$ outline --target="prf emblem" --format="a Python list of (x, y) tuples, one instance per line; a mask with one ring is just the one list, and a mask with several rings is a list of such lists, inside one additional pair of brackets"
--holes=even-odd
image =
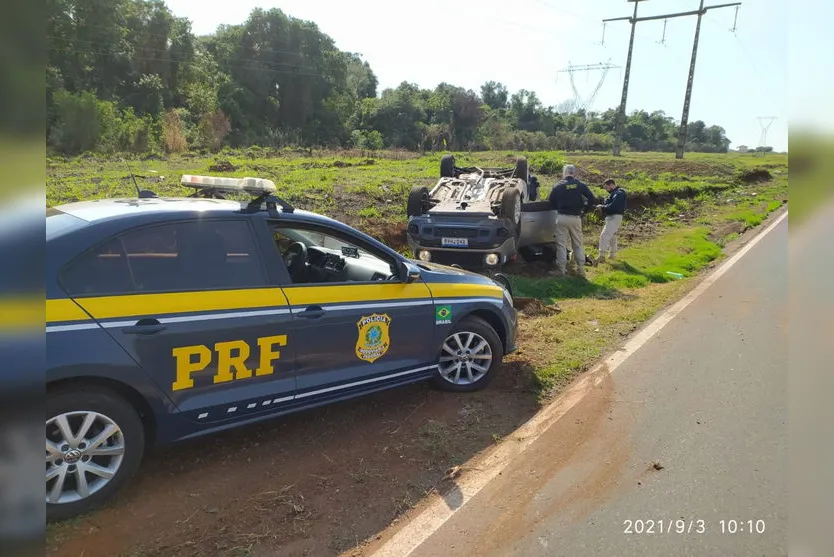
[(358, 337), (356, 345), (356, 356), (362, 360), (372, 363), (382, 357), (388, 351), (390, 344), (389, 326), (391, 322), (391, 318), (386, 314), (373, 314), (368, 316), (364, 316), (357, 322), (358, 332)]

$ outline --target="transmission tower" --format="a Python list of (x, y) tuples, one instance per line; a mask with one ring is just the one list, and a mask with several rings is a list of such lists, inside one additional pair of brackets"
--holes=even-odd
[(761, 150), (757, 149), (758, 152), (757, 155), (764, 156), (764, 149), (767, 145), (767, 133), (772, 123), (778, 118), (773, 116), (767, 116), (765, 117), (758, 117), (757, 119), (759, 122), (761, 129), (761, 133), (759, 143), (759, 147), (762, 148)]
[[(614, 65), (609, 62), (602, 63), (576, 66), (570, 63), (567, 68), (559, 71), (559, 73), (568, 73), (573, 94), (573, 99), (571, 105), (571, 112), (577, 112), (581, 111), (583, 115), (583, 130), (581, 138), (581, 146), (582, 150), (587, 150), (587, 142), (589, 111), (601, 88), (610, 69), (619, 68), (619, 66)], [(590, 72), (593, 71), (602, 71), (601, 75), (595, 87), (587, 96), (583, 97), (580, 93), (576, 85), (575, 73), (580, 72)]]

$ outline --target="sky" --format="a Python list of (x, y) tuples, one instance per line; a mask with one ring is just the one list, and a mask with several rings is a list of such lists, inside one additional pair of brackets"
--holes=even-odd
[[(196, 34), (212, 34), (220, 24), (243, 24), (253, 8), (279, 8), (289, 16), (312, 21), (343, 50), (360, 53), (379, 79), (378, 92), (406, 81), (431, 89), (443, 81), (477, 91), (490, 79), (504, 83), (512, 93), (520, 89), (534, 90), (546, 107), (574, 98), (568, 73), (559, 71), (573, 65), (608, 63), (618, 66), (604, 74), (599, 70), (573, 73), (576, 87), (583, 101), (605, 77), (590, 109), (600, 111), (620, 105), (630, 30), (628, 21), (602, 23), (602, 19), (631, 16), (634, 4), (625, 0), (513, 0), (421, 0), (419, 4), (381, 0), (237, 0), (233, 2), (165, 0), (175, 15), (188, 17)], [(802, 71), (814, 59), (788, 52), (789, 41), (801, 42), (807, 35), (808, 24), (824, 37), (831, 30), (821, 28), (823, 17), (807, 22), (788, 17), (787, 0), (742, 0), (734, 31), (735, 7), (709, 10), (702, 20), (689, 119), (723, 126), (732, 147), (761, 145), (761, 117), (775, 117), (767, 132), (767, 143), (777, 151), (788, 150), (788, 121), (832, 125), (832, 113), (825, 99), (831, 97), (832, 78)], [(663, 43), (664, 19), (637, 23), (626, 110), (660, 110), (680, 121), (697, 17), (667, 19)], [(698, 9), (699, 0), (651, 0), (639, 2), (637, 18)], [(818, 4), (821, 11), (832, 12), (823, 0), (805, 0), (802, 4)], [(733, 0), (712, 0), (704, 5), (728, 3)], [(788, 95), (792, 106), (802, 108), (790, 113)], [(827, 81), (829, 86), (819, 87), (819, 79)]]

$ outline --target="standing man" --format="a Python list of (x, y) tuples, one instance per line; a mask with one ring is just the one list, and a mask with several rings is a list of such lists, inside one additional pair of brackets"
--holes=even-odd
[(576, 170), (574, 165), (565, 165), (563, 171), (563, 179), (556, 184), (550, 193), (549, 200), (552, 207), (558, 214), (556, 224), (556, 260), (557, 268), (552, 274), (559, 276), (564, 276), (566, 271), (567, 255), (567, 240), (570, 239), (574, 262), (576, 262), (578, 276), (585, 277), (585, 257), (583, 248), (582, 223), (582, 215), (586, 209), (596, 203), (596, 199), (586, 184), (576, 179), (575, 174)]
[(599, 239), (599, 256), (595, 264), (605, 261), (606, 253), (610, 251), (610, 258), (614, 260), (617, 249), (617, 240), (616, 235), (620, 227), (627, 204), (627, 194), (623, 189), (616, 185), (615, 180), (609, 179), (604, 182), (603, 186), (609, 194), (604, 204), (595, 206), (600, 209), (605, 218), (605, 223)]

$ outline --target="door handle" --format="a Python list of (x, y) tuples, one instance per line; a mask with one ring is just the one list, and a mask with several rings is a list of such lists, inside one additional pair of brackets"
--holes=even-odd
[(319, 306), (308, 306), (304, 311), (299, 313), (298, 317), (309, 319), (316, 319), (320, 318), (325, 314), (325, 310)]
[(155, 319), (142, 319), (132, 326), (126, 327), (122, 329), (122, 332), (126, 334), (130, 334), (151, 335), (165, 330), (166, 326)]

